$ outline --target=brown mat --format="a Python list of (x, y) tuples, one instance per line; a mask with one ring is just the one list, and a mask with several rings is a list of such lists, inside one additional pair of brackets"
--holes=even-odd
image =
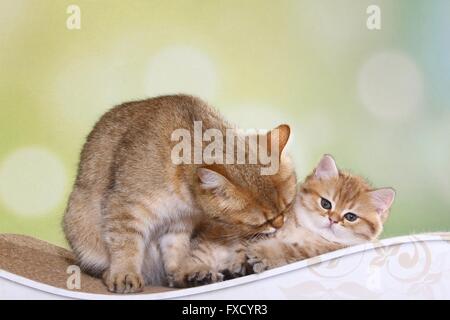
[[(73, 253), (65, 249), (56, 246), (49, 243), (26, 236), (9, 234), (0, 234), (0, 269), (29, 279), (62, 289), (67, 289), (66, 283), (69, 276), (66, 269), (71, 265), (76, 265)], [(100, 279), (95, 278), (85, 274), (81, 274), (81, 290), (75, 290), (73, 291), (100, 294), (110, 294)], [(143, 293), (154, 293), (168, 291), (174, 289), (163, 287), (146, 287)]]

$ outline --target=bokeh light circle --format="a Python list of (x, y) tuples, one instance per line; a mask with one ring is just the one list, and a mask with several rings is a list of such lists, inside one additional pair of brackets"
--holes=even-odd
[(26, 147), (15, 151), (6, 157), (0, 164), (0, 200), (4, 205), (18, 215), (31, 216), (37, 216), (47, 213), (61, 203), (64, 197), (64, 193), (66, 184), (66, 174), (65, 169), (61, 161), (51, 151), (38, 147)]
[(424, 83), (422, 75), (416, 63), (408, 56), (400, 52), (394, 52), (384, 51), (376, 54), (369, 58), (363, 65), (359, 72), (358, 83), (358, 90), (359, 96), (364, 107), (377, 117), (389, 120), (397, 120), (406, 118), (418, 111), (423, 101), (424, 89)]

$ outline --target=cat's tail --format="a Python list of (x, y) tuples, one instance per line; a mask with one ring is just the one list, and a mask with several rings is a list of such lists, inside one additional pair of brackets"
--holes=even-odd
[(83, 271), (97, 277), (102, 275), (109, 265), (109, 256), (101, 236), (101, 195), (97, 195), (90, 190), (85, 190), (75, 187), (70, 197), (63, 221), (63, 227), (66, 238), (75, 254), (79, 264)]

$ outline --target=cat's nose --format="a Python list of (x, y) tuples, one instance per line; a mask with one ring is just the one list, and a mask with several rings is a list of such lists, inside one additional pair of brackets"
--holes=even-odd
[(272, 219), (271, 224), (273, 227), (278, 229), (282, 227), (284, 223), (284, 217), (281, 215), (279, 216), (273, 220)]

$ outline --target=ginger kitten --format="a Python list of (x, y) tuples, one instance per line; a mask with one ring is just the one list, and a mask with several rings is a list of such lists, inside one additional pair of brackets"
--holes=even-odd
[[(183, 264), (190, 252), (190, 242), (193, 231), (201, 223), (206, 226), (210, 220), (227, 227), (223, 240), (250, 238), (258, 234), (273, 232), (284, 224), (284, 210), (294, 201), (296, 192), (296, 181), (294, 169), (288, 157), (283, 154), (280, 159), (279, 170), (273, 175), (261, 175), (262, 164), (174, 164), (170, 155), (176, 143), (171, 139), (173, 131), (183, 128), (193, 133), (195, 121), (202, 121), (203, 130), (215, 129), (226, 135), (226, 129), (234, 128), (213, 109), (200, 99), (185, 95), (173, 95), (126, 103), (112, 109), (101, 118), (88, 137), (82, 152), (76, 181), (68, 203), (63, 223), (66, 238), (76, 255), (83, 270), (102, 276), (109, 291), (120, 293), (140, 292), (145, 284), (180, 286), (184, 281), (180, 276)], [(289, 126), (283, 125), (278, 127), (279, 137), (278, 145), (267, 144), (267, 149), (275, 150), (281, 155), (290, 135)], [(273, 130), (263, 137), (269, 141)]]
[(348, 246), (358, 244), (376, 239), (382, 231), (384, 223), (388, 217), (390, 208), (395, 198), (395, 191), (390, 188), (373, 189), (363, 178), (338, 170), (334, 160), (330, 155), (325, 155), (313, 172), (300, 186), (296, 201), (293, 210), (294, 214), (288, 218), (285, 224), (276, 234), (273, 238), (250, 244), (247, 250), (248, 262), (252, 267), (254, 272), (258, 272), (342, 248)]

